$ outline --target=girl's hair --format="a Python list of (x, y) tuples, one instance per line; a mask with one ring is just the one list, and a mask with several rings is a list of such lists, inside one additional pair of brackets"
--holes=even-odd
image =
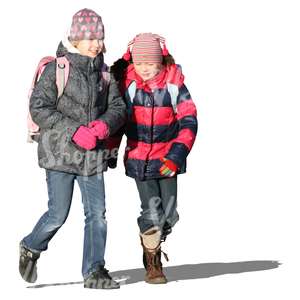
[[(116, 81), (120, 81), (124, 78), (124, 74), (126, 69), (129, 65), (133, 63), (132, 58), (128, 61), (122, 58), (119, 58), (111, 67), (111, 71), (114, 76), (116, 80)], [(163, 58), (162, 65), (166, 66), (170, 65), (175, 64), (175, 61), (172, 55), (170, 54), (166, 55), (168, 56), (163, 56)]]
[(168, 56), (163, 56), (163, 60), (162, 64), (165, 66), (166, 66), (170, 65), (175, 64), (175, 60), (171, 54), (166, 55)]

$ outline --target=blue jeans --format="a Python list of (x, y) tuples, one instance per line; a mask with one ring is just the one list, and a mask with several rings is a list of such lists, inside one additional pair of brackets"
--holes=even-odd
[(171, 228), (176, 224), (179, 219), (179, 216), (177, 210), (177, 176), (169, 178), (163, 178), (146, 180), (142, 181), (138, 179), (135, 179), (139, 194), (141, 202), (141, 209), (142, 209), (137, 221), (139, 226), (140, 232), (143, 233), (154, 226), (158, 226), (161, 230), (164, 237), (171, 232)]
[(35, 226), (32, 232), (22, 240), (21, 244), (35, 252), (39, 252), (47, 250), (49, 242), (58, 230), (64, 223), (68, 216), (72, 200), (75, 178), (77, 181), (81, 191), (85, 217), (84, 242), (82, 269), (83, 276), (86, 277), (100, 265), (105, 265), (104, 257), (107, 232), (107, 225), (105, 217), (105, 194), (103, 173), (98, 174), (91, 176), (80, 176), (63, 172), (46, 170), (46, 177), (48, 189), (48, 211), (44, 213)]

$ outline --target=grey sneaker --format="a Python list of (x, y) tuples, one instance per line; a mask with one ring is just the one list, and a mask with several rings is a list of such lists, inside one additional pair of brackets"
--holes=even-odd
[(19, 270), (20, 274), (25, 281), (30, 283), (34, 283), (37, 279), (37, 261), (40, 256), (40, 254), (39, 253), (35, 253), (26, 248), (22, 245), (20, 244), (19, 266)]
[(84, 288), (99, 289), (116, 289), (120, 288), (120, 286), (118, 282), (114, 281), (108, 273), (109, 271), (102, 266), (100, 266), (99, 269), (91, 273), (88, 277), (84, 279)]

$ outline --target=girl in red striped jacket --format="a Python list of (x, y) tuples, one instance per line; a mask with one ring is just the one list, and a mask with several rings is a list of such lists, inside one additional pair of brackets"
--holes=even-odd
[[(155, 34), (144, 33), (136, 36), (133, 41), (129, 43), (127, 51), (121, 60), (115, 63), (112, 69), (121, 84), (121, 88), (128, 107), (128, 120), (126, 128), (127, 144), (124, 159), (126, 175), (135, 179), (141, 202), (141, 214), (138, 219), (141, 241), (143, 249), (143, 261), (147, 272), (145, 279), (147, 283), (167, 283), (166, 278), (162, 271), (161, 256), (161, 245), (179, 218), (176, 208), (177, 204), (177, 175), (186, 172), (186, 159), (194, 143), (197, 131), (197, 114), (195, 105), (185, 84), (180, 66), (176, 65), (172, 57), (168, 52), (163, 38)], [(120, 65), (124, 67), (120, 73)]]

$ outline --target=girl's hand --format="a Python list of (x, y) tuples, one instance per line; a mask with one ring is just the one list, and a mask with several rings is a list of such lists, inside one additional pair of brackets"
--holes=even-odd
[(104, 121), (98, 120), (96, 120), (89, 123), (88, 126), (92, 134), (100, 140), (106, 139), (109, 135), (109, 129), (107, 125)]
[(86, 150), (90, 150), (96, 147), (96, 137), (91, 133), (90, 129), (85, 126), (80, 126), (74, 134), (72, 140), (78, 145)]
[(171, 177), (175, 176), (178, 170), (178, 168), (176, 164), (171, 160), (167, 159), (164, 157), (160, 159), (163, 164), (162, 166), (159, 170), (161, 175), (164, 176)]

